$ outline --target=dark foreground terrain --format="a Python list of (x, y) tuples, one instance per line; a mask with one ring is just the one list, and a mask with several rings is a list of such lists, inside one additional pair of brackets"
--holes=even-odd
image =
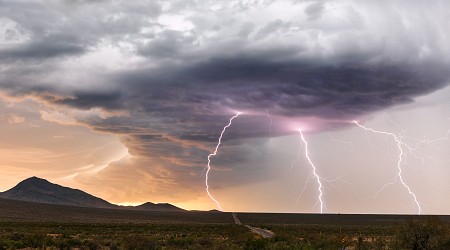
[(241, 223), (271, 230), (276, 235), (272, 238), (263, 238), (253, 233), (243, 226), (234, 224), (232, 213), (208, 212), (163, 212), (71, 207), (0, 199), (0, 249), (19, 249), (23, 248), (44, 249), (450, 249), (450, 216), (361, 215), (272, 214), (262, 213), (237, 213)]

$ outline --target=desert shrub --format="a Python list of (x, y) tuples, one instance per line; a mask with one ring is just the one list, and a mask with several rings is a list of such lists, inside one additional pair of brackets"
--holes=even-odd
[(207, 238), (200, 238), (198, 241), (198, 243), (201, 247), (206, 248), (211, 247), (213, 244), (212, 240)]
[(66, 240), (62, 239), (54, 239), (52, 245), (53, 246), (58, 248), (59, 249), (69, 249), (70, 247), (70, 246)]
[(170, 237), (166, 242), (168, 246), (179, 248), (187, 248), (192, 245), (193, 245), (194, 241), (192, 238), (184, 236), (180, 237)]
[(250, 239), (245, 243), (244, 248), (246, 250), (254, 250), (267, 249), (270, 243), (270, 241), (269, 239), (259, 238), (252, 238), (254, 239)]
[(388, 242), (386, 238), (384, 237), (376, 237), (374, 241), (373, 240), (372, 248), (378, 250), (386, 249), (388, 246)]
[(341, 240), (336, 235), (332, 234), (328, 234), (322, 233), (324, 234), (313, 234), (308, 237), (307, 238), (308, 245), (309, 245), (314, 249), (341, 249), (343, 244)]
[(107, 241), (103, 242), (103, 245), (107, 247), (111, 250), (115, 250), (119, 249), (120, 243), (121, 242), (119, 242), (115, 239), (108, 239)]
[[(101, 246), (102, 245), (98, 242), (94, 240), (86, 240), (82, 243), (84, 244), (82, 245), (88, 249), (99, 249)], [(68, 245), (72, 245), (68, 242), (70, 241), (67, 241)]]
[(66, 239), (65, 241), (69, 247), (70, 246), (71, 248), (80, 247), (83, 245), (83, 244), (81, 240), (73, 238), (69, 239)]
[(19, 241), (23, 239), (24, 238), (24, 234), (22, 233), (13, 233), (10, 237), (11, 240), (15, 241)]
[(34, 234), (25, 235), (23, 238), (23, 244), (27, 247), (35, 248), (39, 248), (43, 246), (45, 242), (45, 236), (41, 234), (34, 233)]
[(400, 249), (411, 249), (415, 250), (424, 249), (448, 249), (444, 246), (450, 244), (449, 234), (448, 227), (441, 222), (437, 219), (430, 219), (426, 221), (409, 221), (400, 227), (397, 233), (395, 241), (395, 248)]
[(9, 240), (3, 240), (1, 244), (3, 250), (4, 249), (13, 249), (17, 248), (15, 246), (15, 241)]
[(156, 240), (151, 239), (151, 238), (139, 235), (133, 235), (135, 234), (126, 236), (122, 239), (122, 243), (120, 248), (127, 249), (137, 249), (135, 250), (144, 249), (159, 249), (161, 248)]

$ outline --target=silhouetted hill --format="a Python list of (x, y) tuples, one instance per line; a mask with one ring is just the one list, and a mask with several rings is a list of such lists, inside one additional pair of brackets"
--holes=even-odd
[(37, 177), (31, 177), (21, 182), (11, 189), (4, 192), (0, 192), (0, 198), (3, 198), (13, 200), (26, 201), (40, 203), (60, 205), (82, 207), (101, 208), (120, 209), (146, 211), (186, 211), (168, 203), (162, 203), (156, 204), (148, 202), (138, 206), (119, 206), (87, 193), (83, 191), (58, 185)]
[(134, 210), (147, 211), (186, 211), (169, 203), (157, 203), (157, 204), (150, 202), (146, 202), (146, 203), (136, 206), (133, 208)]
[(32, 177), (21, 182), (11, 189), (4, 192), (0, 193), (0, 197), (9, 199), (42, 203), (62, 205), (85, 207), (108, 208), (115, 208), (116, 206), (104, 200), (89, 194), (80, 190), (61, 186), (40, 178)]

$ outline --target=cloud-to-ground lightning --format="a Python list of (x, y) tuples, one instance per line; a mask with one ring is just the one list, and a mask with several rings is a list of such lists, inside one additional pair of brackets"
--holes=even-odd
[(421, 214), (421, 207), (414, 192), (412, 192), (411, 188), (406, 183), (403, 179), (402, 172), (402, 167), (401, 167), (403, 159), (404, 153), (403, 146), (411, 152), (412, 148), (403, 142), (400, 137), (390, 132), (383, 131), (379, 131), (371, 128), (366, 127), (355, 121), (352, 122), (355, 124), (366, 131), (369, 131), (374, 133), (386, 135), (390, 136), (397, 142), (397, 146), (399, 151), (399, 154), (397, 163), (397, 167), (398, 171), (394, 180), (394, 182), (389, 183), (384, 186), (389, 185), (395, 183), (397, 179), (398, 179), (412, 197), (418, 209), (418, 214)]
[(216, 204), (220, 211), (222, 211), (223, 210), (220, 204), (212, 195), (209, 191), (209, 187), (208, 183), (209, 173), (211, 169), (211, 158), (212, 156), (216, 156), (220, 145), (221, 145), (222, 138), (227, 128), (231, 126), (233, 119), (237, 118), (241, 113), (239, 111), (238, 113), (230, 118), (229, 122), (223, 129), (218, 140), (218, 142), (213, 153), (209, 154), (207, 160), (208, 161), (207, 166), (207, 170), (205, 176), (205, 180), (206, 190), (208, 195)]
[[(353, 184), (345, 180), (340, 177), (337, 177), (333, 179), (328, 179), (321, 176), (317, 173), (317, 169), (315, 167), (312, 163), (312, 161), (309, 157), (309, 153), (307, 150), (307, 157), (309, 161), (310, 165), (312, 165), (314, 171), (310, 174), (308, 176), (300, 193), (297, 198), (297, 203), (298, 203), (300, 199), (306, 191), (307, 189), (308, 184), (314, 179), (319, 180), (320, 184), (319, 185), (318, 193), (323, 195), (323, 190), (321, 181), (325, 181), (326, 183), (331, 184), (336, 181), (339, 181), (349, 185), (353, 185)], [(298, 162), (302, 153), (303, 149), (301, 147), (298, 152), (297, 158), (291, 163), (291, 169), (295, 168), (294, 167), (294, 164)], [(323, 212), (324, 203), (323, 199), (324, 198), (319, 196), (318, 201), (318, 202), (322, 201), (322, 208), (321, 212)], [(301, 142), (301, 144), (305, 144), (306, 145), (305, 141), (306, 141), (304, 137), (302, 139), (302, 134), (300, 134)], [(353, 147), (352, 142), (340, 141), (336, 139), (337, 142), (343, 143), (347, 143), (351, 144), (353, 150)], [(331, 137), (330, 132), (329, 134), (330, 138), (335, 139)]]
[(312, 161), (309, 155), (308, 146), (308, 144), (305, 138), (301, 129), (297, 130), (299, 131), (301, 139), (305, 146), (305, 156), (307, 159), (309, 164), (312, 168), (313, 170), (312, 174), (315, 178), (318, 184), (318, 190), (319, 194), (318, 196), (318, 200), (320, 204), (320, 212), (322, 215), (323, 211), (324, 204), (323, 199), (323, 186), (321, 181), (321, 177), (318, 175), (316, 167)]

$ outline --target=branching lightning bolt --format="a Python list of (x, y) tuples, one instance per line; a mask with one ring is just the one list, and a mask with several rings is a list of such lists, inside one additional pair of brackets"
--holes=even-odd
[[(318, 184), (318, 191), (319, 193), (318, 198), (320, 205), (320, 212), (322, 215), (323, 211), (324, 204), (323, 199), (323, 186), (321, 181), (321, 177), (317, 174), (317, 170), (314, 164), (309, 156), (308, 145), (308, 144), (305, 138), (304, 137), (301, 129), (297, 130), (299, 131), (301, 139), (305, 146), (305, 155), (309, 163), (313, 170), (313, 172), (312, 174), (316, 180)], [(308, 179), (309, 181), (309, 176)]]
[(406, 147), (410, 152), (413, 149), (403, 142), (402, 141), (400, 136), (400, 138), (396, 135), (392, 133), (388, 132), (375, 130), (371, 128), (368, 128), (360, 124), (356, 121), (352, 122), (361, 128), (362, 128), (366, 131), (369, 131), (374, 133), (387, 135), (392, 137), (397, 143), (397, 145), (399, 152), (399, 156), (397, 164), (398, 173), (397, 171), (396, 177), (393, 182), (386, 184), (383, 188), (387, 185), (389, 185), (395, 183), (395, 180), (398, 179), (412, 197), (418, 209), (418, 214), (421, 214), (421, 207), (418, 201), (416, 196), (412, 191), (411, 189), (406, 183), (403, 179), (402, 172), (401, 164), (402, 164), (404, 152), (403, 147)]
[(354, 152), (354, 147), (353, 142), (349, 141), (346, 141), (339, 139), (336, 138), (329, 132), (327, 133), (329, 138), (334, 141), (339, 143), (346, 144), (350, 145), (351, 148)]
[[(284, 172), (288, 172), (292, 170), (293, 170), (296, 163), (299, 162), (300, 158), (301, 155), (303, 150), (302, 151), (302, 147), (299, 147), (297, 154), (297, 155), (296, 159), (292, 161), (290, 168), (286, 169), (288, 170), (283, 171), (284, 174)], [(306, 185), (309, 181), (308, 181), (305, 183), (305, 187)], [(309, 180), (309, 178), (307, 179)]]
[(208, 161), (207, 166), (207, 170), (205, 176), (205, 180), (206, 190), (208, 195), (216, 204), (220, 211), (222, 211), (223, 210), (220, 204), (212, 195), (209, 191), (209, 187), (208, 183), (209, 173), (211, 169), (211, 158), (212, 156), (216, 156), (220, 145), (221, 145), (222, 138), (227, 128), (231, 126), (233, 119), (237, 118), (241, 113), (239, 111), (237, 114), (230, 118), (229, 122), (223, 129), (218, 140), (218, 142), (213, 153), (209, 154), (207, 159)]

